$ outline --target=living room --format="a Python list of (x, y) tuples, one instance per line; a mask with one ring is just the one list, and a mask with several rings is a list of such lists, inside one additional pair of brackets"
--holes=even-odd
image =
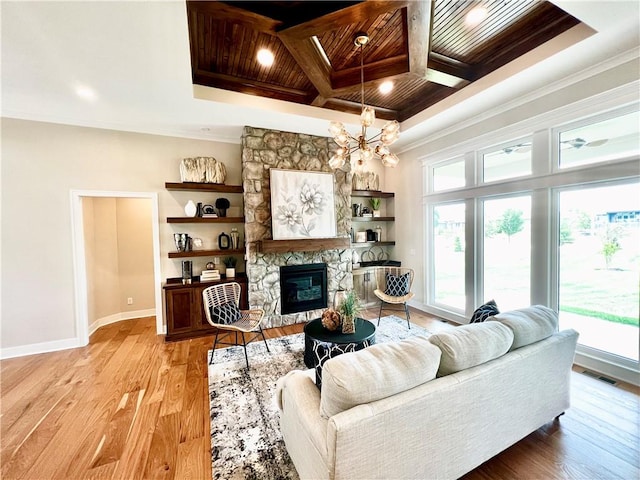
[[(156, 223), (157, 246), (151, 293), (127, 294), (135, 303), (118, 311), (143, 311), (156, 317), (153, 334), (161, 332), (165, 326), (161, 287), (166, 278), (181, 277), (180, 262), (170, 258), (175, 230), (164, 218), (180, 214), (191, 195), (166, 191), (165, 182), (180, 181), (179, 166), (182, 157), (213, 156), (227, 166), (227, 184), (242, 184), (241, 131), (246, 126), (328, 137), (328, 122), (335, 117), (349, 124), (358, 124), (355, 116), (308, 107), (218, 90), (208, 94), (226, 97), (224, 103), (195, 98), (190, 72), (185, 8), (183, 2), (123, 3), (118, 10), (107, 4), (3, 2), (2, 161), (2, 359), (82, 347), (82, 331), (89, 338), (89, 324), (79, 325), (76, 260), (73, 247), (76, 239), (70, 192), (83, 196), (147, 195), (157, 205), (150, 215)], [(393, 170), (371, 161), (385, 191), (395, 192), (395, 245), (392, 256), (415, 269), (413, 309), (446, 318), (446, 311), (429, 304), (427, 217), (429, 165), (531, 135), (535, 145), (547, 145), (544, 134), (557, 126), (632, 106), (638, 103), (638, 28), (635, 2), (584, 5), (579, 2), (556, 2), (597, 31), (595, 35), (560, 49), (552, 58), (535, 62), (528, 56), (523, 71), (507, 77), (504, 70), (457, 93), (457, 98), (443, 101), (402, 123), (398, 147), (399, 165)], [(614, 166), (613, 178), (637, 178), (637, 155)], [(93, 84), (98, 97), (88, 101), (76, 97), (71, 86), (74, 80)], [(532, 282), (531, 303), (549, 304), (550, 291)], [(467, 316), (485, 299), (476, 294), (450, 320)], [(586, 184), (609, 167), (598, 167), (583, 177)], [(459, 200), (441, 193), (431, 198), (440, 202)], [(183, 356), (189, 347), (173, 347), (172, 355)], [(550, 278), (542, 270), (532, 278)], [(125, 98), (116, 94), (118, 90), (129, 91)], [(533, 261), (534, 269), (549, 268)], [(550, 54), (541, 48), (536, 55)], [(138, 298), (151, 298), (141, 305)]]

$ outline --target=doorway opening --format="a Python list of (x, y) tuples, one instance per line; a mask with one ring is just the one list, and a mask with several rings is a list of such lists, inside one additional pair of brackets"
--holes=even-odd
[[(78, 345), (86, 345), (93, 330), (107, 323), (132, 318), (151, 311), (155, 313), (157, 334), (163, 333), (159, 230), (158, 219), (158, 193), (148, 192), (82, 191), (74, 189), (71, 193), (76, 327)], [(148, 252), (145, 267), (148, 283), (144, 280), (143, 294), (135, 295), (128, 292), (138, 287), (135, 268), (136, 262), (136, 249), (145, 248)], [(146, 309), (136, 311), (135, 302), (146, 296)], [(113, 277), (119, 275), (120, 269), (124, 272), (122, 279)], [(93, 235), (97, 235), (102, 239), (94, 242)]]

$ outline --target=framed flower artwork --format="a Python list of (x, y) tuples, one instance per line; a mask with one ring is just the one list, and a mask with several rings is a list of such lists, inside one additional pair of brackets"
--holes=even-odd
[(313, 238), (331, 238), (336, 236), (336, 219), (334, 193), (334, 177), (332, 173), (276, 169), (270, 169), (272, 230), (274, 240)]

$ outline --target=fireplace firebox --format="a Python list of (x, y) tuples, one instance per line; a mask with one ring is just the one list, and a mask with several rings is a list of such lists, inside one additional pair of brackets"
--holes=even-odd
[(288, 314), (323, 308), (327, 308), (327, 265), (324, 263), (287, 266), (280, 267), (281, 308), (281, 314)]

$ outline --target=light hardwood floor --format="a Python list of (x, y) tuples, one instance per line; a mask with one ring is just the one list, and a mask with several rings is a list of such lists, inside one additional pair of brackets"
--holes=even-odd
[[(93, 335), (88, 347), (1, 361), (0, 411), (1, 479), (211, 479), (211, 473), (206, 354), (212, 343), (212, 337), (169, 343), (156, 335), (154, 317), (107, 325)], [(493, 459), (466, 475), (464, 479), (639, 478), (639, 390), (635, 387), (613, 385), (580, 373), (578, 368), (572, 377), (572, 408), (558, 421), (549, 423)], [(414, 311), (412, 321), (434, 332), (454, 326)], [(302, 324), (266, 331), (269, 338), (299, 332)], [(378, 312), (370, 309), (363, 316), (373, 318)]]

